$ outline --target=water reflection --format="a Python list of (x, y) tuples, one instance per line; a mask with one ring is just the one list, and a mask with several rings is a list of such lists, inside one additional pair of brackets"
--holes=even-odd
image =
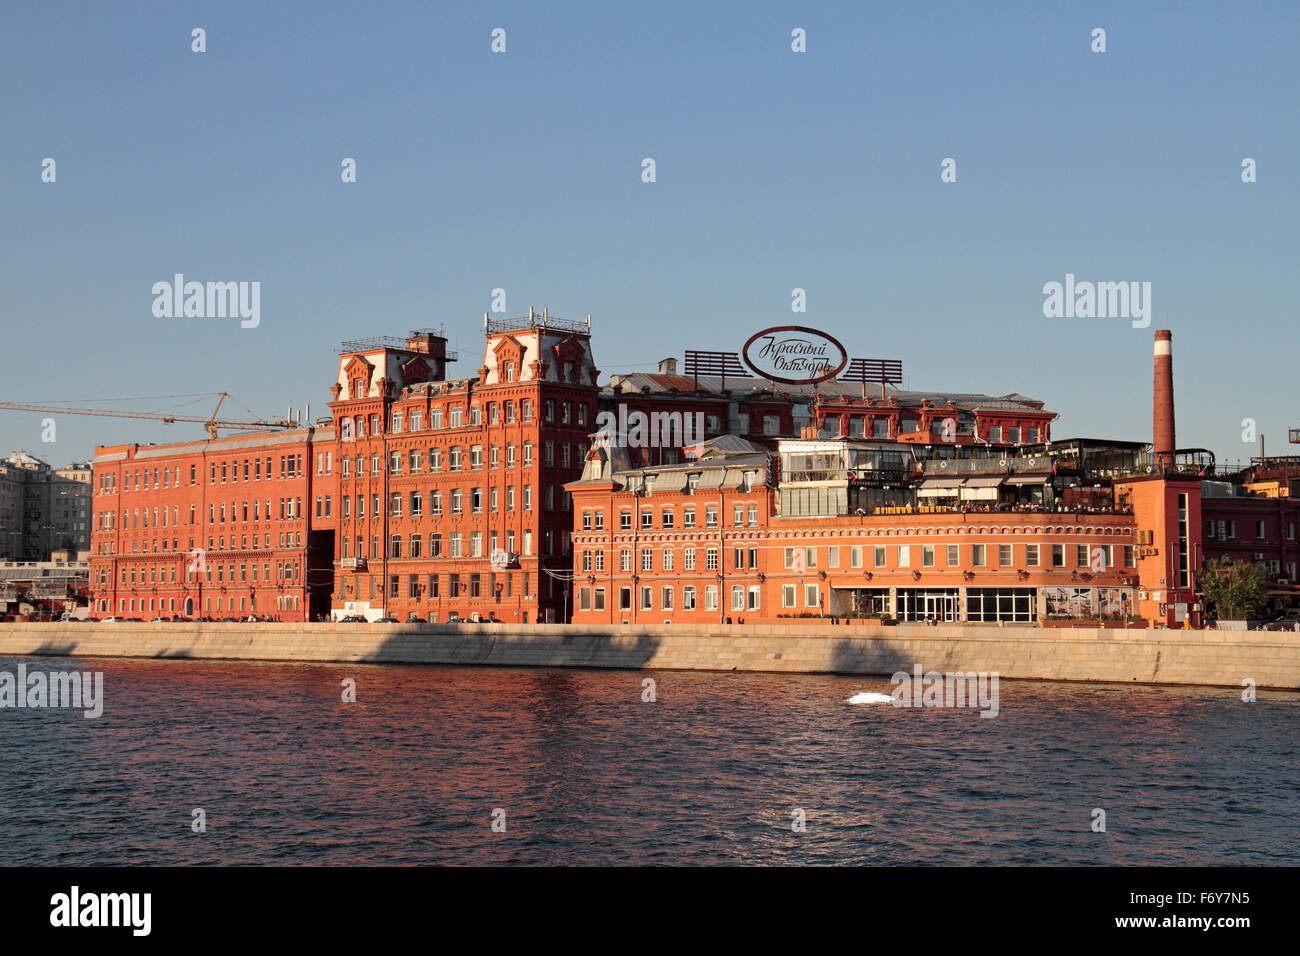
[[(57, 710), (0, 710), (0, 863), (169, 864), (389, 863), (1120, 864), (1300, 863), (1292, 822), (1300, 808), (1295, 740), (1300, 696), (1268, 693), (1248, 706), (1234, 690), (1002, 682), (1000, 716), (982, 720), (976, 711), (846, 705), (856, 691), (890, 692), (885, 678), (655, 672), (657, 701), (642, 701), (642, 672), (162, 661), (82, 660), (76, 666), (105, 672), (105, 715), (97, 721)], [(1094, 807), (1107, 810), (1107, 833), (1089, 830)], [(207, 812), (208, 832), (191, 833), (191, 810)], [(356, 680), (356, 703), (342, 702), (343, 679)], [(492, 812), (505, 810), (506, 832), (492, 832)], [(47, 658), (26, 661), (46, 670), (66, 666)], [(793, 831), (794, 811), (803, 811), (806, 829)]]

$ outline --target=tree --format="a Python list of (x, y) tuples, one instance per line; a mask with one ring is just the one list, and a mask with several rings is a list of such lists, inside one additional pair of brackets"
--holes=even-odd
[(1234, 619), (1258, 617), (1267, 605), (1266, 583), (1267, 579), (1267, 568), (1263, 562), (1233, 562), (1227, 557), (1214, 559), (1206, 563), (1201, 579), (1202, 588), (1207, 609), (1213, 608), (1217, 618)]

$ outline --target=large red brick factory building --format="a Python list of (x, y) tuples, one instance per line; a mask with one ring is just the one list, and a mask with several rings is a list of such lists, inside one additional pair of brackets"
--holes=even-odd
[(99, 447), (93, 462), (92, 609), (94, 618), (324, 618), (604, 622), (749, 621), (807, 616), (1025, 623), (1054, 618), (1140, 618), (1168, 626), (1202, 623), (1197, 574), (1216, 555), (1265, 562), (1277, 601), (1295, 596), (1300, 514), (1300, 460), (1267, 458), (1225, 481), (1208, 452), (1175, 448), (1171, 334), (1155, 333), (1153, 443), (1052, 437), (1055, 414), (1030, 397), (904, 390), (883, 378), (872, 396), (862, 375), (802, 383), (749, 373), (728, 353), (688, 353), (688, 375), (666, 358), (656, 371), (615, 376), (602, 388), (592, 351), (590, 325), (532, 312), (520, 319), (485, 320), (481, 363), (470, 377), (449, 379), (447, 339), (434, 331), (342, 343), (327, 418), (301, 427), (174, 444)]

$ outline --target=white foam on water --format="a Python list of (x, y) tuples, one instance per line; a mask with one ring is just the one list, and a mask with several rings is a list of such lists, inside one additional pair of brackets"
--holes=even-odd
[(893, 699), (892, 695), (869, 692), (860, 692), (847, 699), (846, 702), (852, 704), (885, 703), (892, 703)]

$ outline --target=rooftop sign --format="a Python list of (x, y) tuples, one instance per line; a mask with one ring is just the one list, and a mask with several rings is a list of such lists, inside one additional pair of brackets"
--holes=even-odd
[(744, 345), (741, 355), (746, 365), (758, 376), (773, 381), (797, 385), (814, 384), (834, 378), (848, 363), (847, 352), (838, 340), (828, 334), (811, 328), (799, 326), (782, 326), (762, 330), (751, 337)]

